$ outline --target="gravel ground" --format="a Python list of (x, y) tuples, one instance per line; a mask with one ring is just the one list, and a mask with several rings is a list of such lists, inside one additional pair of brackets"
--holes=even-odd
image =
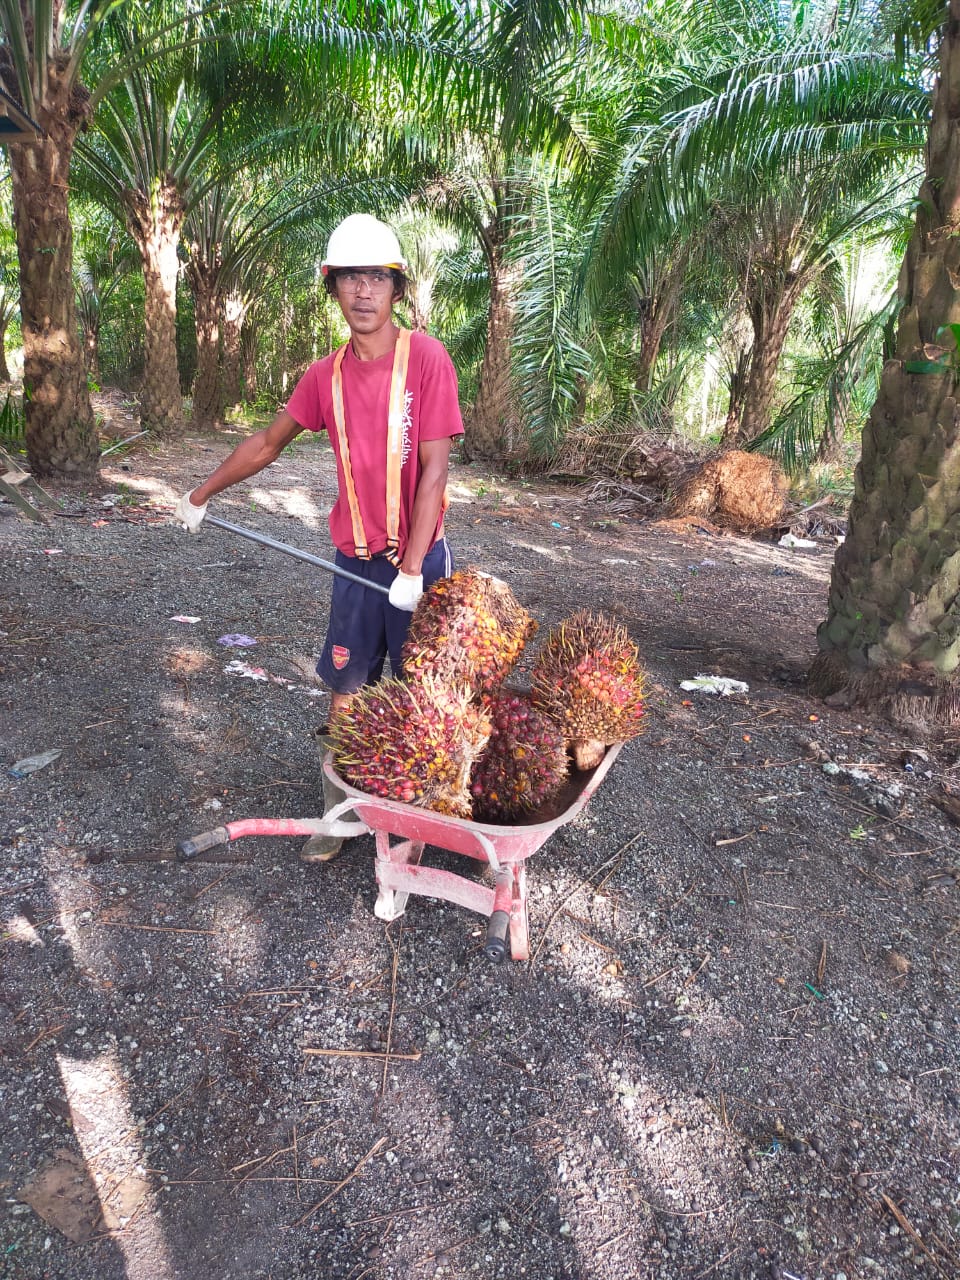
[[(629, 626), (651, 675), (647, 732), (622, 750), (594, 798), (529, 861), (531, 961), (488, 963), (481, 916), (420, 896), (389, 926), (375, 918), (374, 838), (358, 838), (327, 866), (301, 864), (296, 839), (245, 838), (185, 866), (174, 858), (178, 840), (246, 816), (318, 816), (319, 768), (310, 736), (328, 705), (310, 673), (326, 622), (326, 575), (214, 529), (187, 539), (163, 515), (237, 440), (223, 433), (108, 456), (95, 491), (58, 493), (63, 511), (41, 526), (0, 508), (0, 823), (3, 984), (0, 990), (0, 1158), (4, 1219), (0, 1277), (95, 1280), (501, 1277), (537, 1280), (876, 1280), (960, 1274), (958, 839), (949, 810), (958, 768), (956, 735), (918, 743), (866, 716), (812, 702), (803, 685), (825, 599), (833, 546), (800, 553), (687, 523), (630, 521), (568, 489), (510, 482), (477, 467), (456, 466), (448, 531), (460, 561), (498, 572), (545, 628), (582, 605), (605, 609)], [(298, 441), (268, 473), (216, 501), (217, 514), (328, 557), (324, 512), (335, 490), (329, 449)], [(745, 680), (750, 691), (724, 698), (678, 688), (701, 671)], [(432, 864), (478, 878), (477, 863), (429, 849)], [(61, 755), (19, 778), (13, 765), (50, 749)], [(275, 679), (260, 682), (226, 670), (232, 660), (261, 667)], [(257, 643), (238, 650), (218, 641), (240, 632)]]

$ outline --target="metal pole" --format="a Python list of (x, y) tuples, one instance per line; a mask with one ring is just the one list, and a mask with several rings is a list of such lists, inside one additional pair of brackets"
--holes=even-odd
[(389, 596), (389, 587), (363, 578), (333, 563), (275, 539), (213, 516), (206, 516), (204, 523), (217, 527), (330, 572), (337, 576), (347, 579)]
[(124, 440), (117, 442), (101, 452), (100, 456), (102, 457), (132, 442), (137, 439), (149, 434), (149, 431), (142, 431)]

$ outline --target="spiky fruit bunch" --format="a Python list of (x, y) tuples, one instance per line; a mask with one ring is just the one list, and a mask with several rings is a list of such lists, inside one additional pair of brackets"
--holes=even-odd
[(497, 689), (516, 662), (528, 639), (535, 633), (537, 625), (505, 583), (474, 568), (465, 568), (433, 583), (416, 606), (402, 653), (404, 678), (418, 682), (428, 677), (444, 689), (468, 689), (472, 697)]
[(549, 718), (533, 707), (530, 694), (501, 690), (484, 701), (493, 727), (490, 739), (476, 763), (471, 776), (474, 815), (478, 820), (492, 822), (510, 822), (538, 808), (558, 790), (568, 774), (569, 762), (563, 733)]
[(441, 813), (467, 818), (472, 816), (469, 784), (471, 769), (490, 736), (489, 716), (464, 693), (458, 697), (445, 691), (442, 701), (430, 681), (415, 687), (395, 679), (385, 679), (374, 685), (364, 686), (347, 705), (331, 716), (329, 727), (335, 767), (345, 780), (368, 794), (418, 805)]
[(644, 680), (637, 649), (623, 627), (603, 615), (581, 610), (562, 622), (546, 639), (534, 663), (532, 678), (534, 705), (558, 724), (573, 747), (577, 768), (593, 768), (602, 758), (606, 744), (625, 741), (637, 735), (642, 729)]

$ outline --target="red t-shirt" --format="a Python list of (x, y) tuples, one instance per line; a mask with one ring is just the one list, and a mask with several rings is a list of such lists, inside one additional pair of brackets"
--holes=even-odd
[[(346, 427), (353, 478), (370, 554), (384, 550), (387, 544), (386, 513), (386, 467), (387, 425), (393, 351), (373, 361), (359, 361), (349, 345), (341, 366)], [(419, 442), (457, 436), (463, 433), (455, 369), (441, 342), (416, 331), (411, 336), (403, 426), (399, 536), (401, 556), (406, 545), (420, 471)], [(314, 363), (301, 378), (285, 408), (304, 429), (328, 432), (337, 460), (339, 496), (328, 517), (333, 544), (349, 555), (355, 555), (351, 518), (347, 500), (332, 402), (332, 374), (334, 354)], [(438, 519), (437, 536), (443, 523)]]

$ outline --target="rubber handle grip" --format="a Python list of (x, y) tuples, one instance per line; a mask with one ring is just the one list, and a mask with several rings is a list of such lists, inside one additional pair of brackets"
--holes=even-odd
[(177, 848), (177, 856), (179, 861), (189, 861), (206, 851), (217, 846), (229, 843), (230, 839), (230, 834), (225, 826), (221, 826), (178, 843)]
[(499, 963), (504, 959), (507, 949), (507, 937), (510, 921), (510, 912), (501, 910), (494, 910), (489, 918), (486, 943), (484, 947), (484, 954), (487, 959), (495, 963)]

